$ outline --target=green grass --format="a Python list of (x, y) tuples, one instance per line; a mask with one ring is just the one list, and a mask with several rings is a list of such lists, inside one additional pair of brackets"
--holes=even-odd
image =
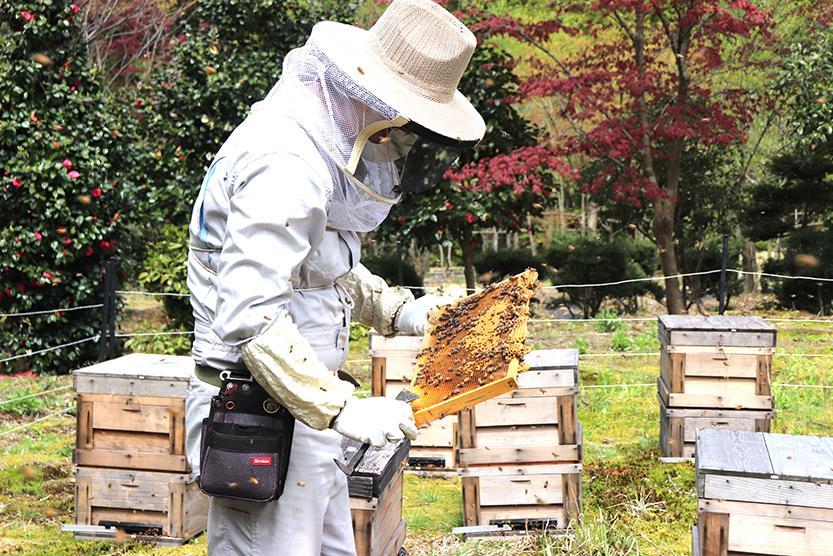
[[(508, 541), (465, 542), (449, 533), (451, 528), (462, 524), (460, 478), (424, 478), (406, 475), (403, 512), (408, 525), (407, 549), (414, 556), (473, 556), (574, 554), (579, 555), (647, 554), (652, 555), (689, 554), (690, 529), (696, 518), (695, 475), (691, 464), (666, 464), (658, 462), (658, 408), (655, 386), (582, 389), (578, 406), (584, 441), (583, 520), (569, 535)], [(136, 542), (123, 544), (80, 542), (60, 530), (60, 524), (72, 522), (74, 488), (71, 473), (71, 453), (74, 436), (73, 416), (54, 417), (3, 435), (17, 425), (52, 414), (72, 404), (72, 393), (62, 390), (0, 406), (0, 554), (181, 554), (205, 554), (204, 537), (183, 547), (160, 549)], [(530, 344), (538, 348), (582, 347), (586, 353), (616, 353), (614, 357), (581, 359), (580, 372), (581, 385), (653, 384), (658, 373), (657, 356), (626, 356), (630, 353), (656, 352), (656, 323), (648, 321), (607, 326), (600, 323), (530, 323)], [(833, 391), (775, 386), (777, 412), (773, 431), (796, 434), (833, 435)], [(783, 355), (774, 359), (773, 383), (833, 384), (833, 358), (801, 358)], [(833, 353), (829, 327), (817, 324), (779, 323), (779, 353)], [(3, 380), (5, 400), (68, 385), (68, 377)], [(367, 336), (355, 330), (349, 360), (368, 360)], [(348, 370), (363, 383), (362, 393), (369, 393), (370, 362), (349, 363)], [(795, 313), (774, 313), (770, 316), (802, 316)]]

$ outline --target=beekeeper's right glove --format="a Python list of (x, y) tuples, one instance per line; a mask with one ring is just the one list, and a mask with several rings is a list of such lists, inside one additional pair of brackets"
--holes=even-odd
[(368, 398), (350, 398), (334, 420), (332, 428), (341, 434), (359, 442), (371, 444), (376, 447), (382, 447), (389, 441), (393, 442), (401, 440), (406, 437), (412, 440), (416, 439), (417, 431), (412, 410), (409, 404), (401, 401), (383, 397), (372, 397)]

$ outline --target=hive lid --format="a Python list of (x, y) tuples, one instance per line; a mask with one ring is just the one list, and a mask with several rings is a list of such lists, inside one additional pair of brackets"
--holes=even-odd
[(577, 349), (552, 349), (550, 350), (534, 350), (524, 356), (524, 363), (532, 370), (569, 369), (578, 367), (579, 354)]
[(135, 353), (72, 371), (75, 376), (94, 376), (123, 378), (127, 377), (154, 380), (179, 380), (187, 382), (194, 369), (194, 363), (192, 357), (182, 356), (170, 356), (154, 354), (141, 354)]
[(713, 316), (663, 315), (659, 317), (659, 337), (663, 345), (712, 345), (762, 347), (775, 347), (777, 329), (760, 317), (732, 316), (723, 315)]
[(705, 474), (713, 474), (758, 477), (807, 482), (832, 481), (833, 475), (833, 438), (809, 436), (745, 432), (722, 429), (703, 429), (697, 433), (696, 460), (698, 476)]
[(390, 355), (415, 357), (422, 345), (424, 336), (400, 335), (386, 337), (377, 333), (371, 333), (369, 340), (369, 344), (370, 352), (372, 357), (384, 357)]

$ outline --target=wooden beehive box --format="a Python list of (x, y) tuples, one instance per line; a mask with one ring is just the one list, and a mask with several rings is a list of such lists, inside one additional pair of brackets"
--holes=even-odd
[(530, 370), (517, 375), (519, 389), (460, 413), (459, 461), (462, 468), (464, 515), (466, 525), (508, 524), (521, 530), (529, 526), (563, 528), (580, 513), (581, 434), (576, 412), (578, 354), (576, 350), (543, 350), (530, 352), (524, 359)]
[(833, 554), (833, 438), (706, 429), (698, 432), (696, 456), (698, 499), (698, 520), (693, 537), (694, 555), (786, 555), (819, 556)]
[(74, 371), (73, 378), (77, 404), (77, 434), (74, 460), (77, 465), (178, 472), (189, 472), (185, 451), (185, 398), (193, 365), (192, 358), (144, 354), (132, 354)]
[[(404, 388), (409, 388), (413, 375), (417, 352), (422, 348), (423, 336), (401, 336), (385, 337), (374, 333), (370, 338), (370, 348), (372, 364), (372, 395), (394, 397)], [(412, 442), (408, 465), (415, 467), (452, 468), (456, 467), (455, 447), (457, 418), (455, 414), (435, 421), (419, 430), (417, 439)]]
[(774, 412), (763, 410), (690, 409), (680, 408), (667, 408), (660, 398), (660, 439), (663, 455), (667, 457), (677, 457), (694, 458), (697, 431), (706, 428), (727, 429), (750, 432), (769, 432)]
[(776, 340), (776, 329), (759, 317), (713, 316), (709, 317), (666, 315), (659, 317), (659, 337), (661, 345), (661, 372), (658, 381), (659, 397), (667, 408), (750, 409), (771, 410), (773, 406), (770, 379), (772, 356)]
[(207, 522), (208, 506), (208, 497), (199, 490), (195, 477), (189, 474), (86, 467), (75, 467), (75, 512), (77, 525), (96, 526), (82, 532), (76, 530), (75, 537), (83, 539), (111, 539), (128, 538), (120, 535), (135, 535), (138, 539), (163, 544), (182, 544), (205, 530)]
[[(380, 449), (371, 447), (353, 475), (348, 478), (348, 487), (357, 556), (392, 556), (398, 554), (403, 545), (406, 533), (406, 526), (402, 516), (402, 509), (404, 478), (403, 469), (409, 446), (407, 440), (396, 444), (389, 444)], [(359, 447), (358, 443), (345, 438), (342, 442), (343, 459), (347, 460), (354, 451)]]

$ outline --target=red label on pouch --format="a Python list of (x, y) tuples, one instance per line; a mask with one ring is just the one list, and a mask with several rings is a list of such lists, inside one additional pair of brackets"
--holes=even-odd
[(257, 466), (271, 466), (273, 462), (272, 456), (255, 456), (251, 458), (252, 465)]

